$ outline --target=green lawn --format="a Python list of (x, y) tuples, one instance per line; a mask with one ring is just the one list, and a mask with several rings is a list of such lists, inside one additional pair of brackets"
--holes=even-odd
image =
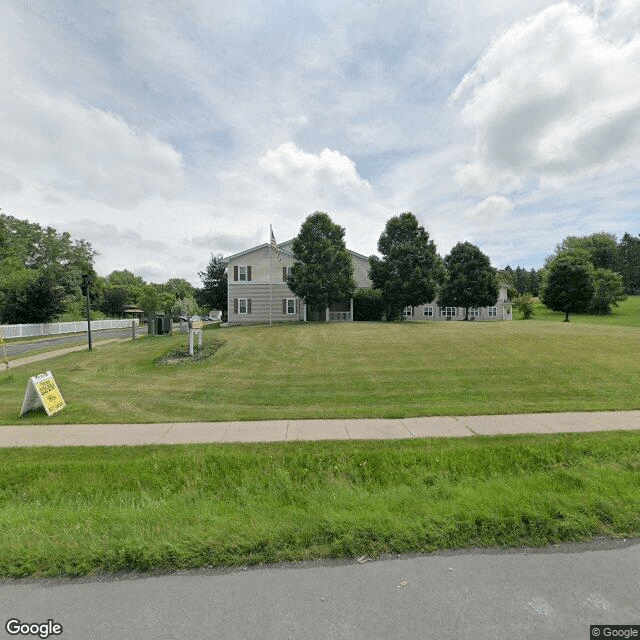
[[(618, 307), (613, 307), (610, 314), (570, 314), (570, 322), (574, 322), (580, 324), (599, 324), (609, 326), (627, 326), (640, 327), (640, 296), (630, 296), (624, 301), (620, 302)], [(542, 303), (536, 302), (534, 308), (534, 314), (531, 320), (540, 321), (548, 321), (555, 322), (563, 321), (565, 316), (564, 312), (555, 312), (548, 310)], [(514, 310), (514, 319), (520, 319), (520, 313)]]
[(250, 564), (263, 562), (424, 551), (457, 547), (538, 545), (571, 540), (586, 540), (594, 536), (631, 537), (640, 535), (640, 432), (609, 432), (605, 433), (378, 442), (374, 441), (216, 445), (16, 449), (0, 451), (0, 576), (82, 575), (101, 571), (156, 570)]
[[(476, 546), (537, 545), (596, 536), (640, 536), (640, 432), (601, 433), (420, 440), (123, 447), (0, 449), (0, 576), (82, 575), (101, 571), (173, 569)], [(591, 322), (552, 322), (552, 317), (524, 322), (356, 323), (238, 327), (206, 332), (205, 341), (214, 355), (198, 363), (166, 364), (168, 354), (185, 345), (186, 336), (146, 338), (97, 348), (0, 373), (0, 424), (16, 424), (28, 376), (52, 369), (68, 407), (53, 418), (33, 413), (21, 423), (132, 422), (284, 418), (407, 416), (640, 408), (639, 314), (619, 323), (614, 314)]]
[(151, 422), (315, 418), (398, 417), (429, 415), (460, 415), (581, 410), (617, 410), (640, 409), (639, 327), (613, 324), (568, 323), (532, 320), (511, 322), (333, 323), (238, 327), (206, 332), (204, 342), (221, 341), (221, 346), (212, 358), (194, 364), (158, 365), (158, 360), (167, 352), (188, 341), (184, 335), (140, 339), (68, 355), (0, 373), (0, 424), (16, 424), (28, 377), (51, 369), (67, 403), (66, 409), (52, 418), (36, 413), (20, 419), (25, 423)]

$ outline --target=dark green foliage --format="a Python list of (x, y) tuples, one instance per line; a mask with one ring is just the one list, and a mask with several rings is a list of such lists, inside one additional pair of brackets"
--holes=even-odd
[(107, 316), (116, 318), (123, 317), (125, 307), (134, 304), (135, 300), (131, 291), (126, 286), (107, 286), (104, 290), (101, 303), (100, 308)]
[(473, 307), (493, 306), (499, 297), (499, 289), (496, 271), (492, 268), (489, 258), (476, 246), (468, 242), (458, 243), (444, 259), (444, 263), (446, 270), (446, 279), (438, 297), (439, 306), (465, 307), (465, 320), (468, 316), (468, 308)]
[(316, 212), (308, 217), (302, 225), (299, 233), (292, 243), (292, 251), (296, 260), (287, 281), (288, 288), (312, 309), (323, 310), (335, 303), (351, 298), (356, 288), (352, 259), (344, 243), (344, 228), (334, 223), (327, 213)]
[(5, 322), (21, 323), (36, 322), (49, 322), (66, 309), (79, 306), (82, 302), (81, 282), (84, 274), (95, 277), (93, 262), (96, 253), (86, 240), (72, 240), (70, 233), (59, 233), (51, 227), (44, 228), (39, 225), (4, 214), (0, 214), (0, 321)]
[(5, 294), (1, 315), (2, 322), (10, 324), (31, 323), (47, 323), (64, 311), (64, 288), (53, 278), (48, 273), (44, 272), (39, 274), (23, 288), (11, 290)]
[(632, 295), (640, 294), (640, 235), (635, 237), (625, 232), (618, 246), (618, 268), (616, 269), (623, 277), (625, 293)]
[(508, 265), (504, 270), (499, 272), (499, 279), (508, 285), (509, 297), (514, 298), (520, 294), (528, 293), (535, 297), (539, 295), (539, 288), (541, 276), (541, 271), (532, 268), (528, 271), (524, 268), (519, 266), (514, 269)]
[(388, 220), (378, 242), (378, 249), (383, 257), (371, 256), (369, 276), (375, 289), (379, 290), (382, 294), (388, 320), (400, 318), (404, 308), (408, 306), (417, 306), (434, 300), (439, 286), (444, 276), (442, 265), (435, 246), (428, 233), (411, 212), (405, 212)]
[(545, 272), (541, 293), (541, 300), (546, 307), (554, 311), (560, 311), (565, 313), (565, 322), (569, 321), (569, 313), (580, 313), (588, 309), (595, 292), (594, 269), (587, 251), (583, 249), (575, 249), (559, 253), (550, 263)]
[(581, 249), (587, 252), (590, 260), (595, 269), (601, 268), (615, 270), (618, 265), (618, 249), (616, 235), (605, 232), (599, 232), (584, 236), (568, 236), (561, 243), (557, 245), (554, 253), (546, 259), (545, 266), (549, 266), (550, 262), (560, 254), (569, 251), (576, 249)]
[(209, 262), (205, 270), (198, 273), (199, 276), (203, 283), (203, 288), (196, 291), (196, 299), (199, 305), (206, 309), (208, 312), (212, 310), (221, 310), (226, 317), (228, 302), (228, 289), (227, 284), (228, 280), (227, 265), (223, 258), (222, 254), (212, 254)]
[(381, 291), (374, 289), (358, 289), (354, 294), (354, 321), (378, 321), (382, 320), (385, 313), (385, 307)]

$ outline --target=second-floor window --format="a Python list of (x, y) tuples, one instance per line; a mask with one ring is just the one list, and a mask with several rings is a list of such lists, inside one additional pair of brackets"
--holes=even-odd
[(248, 266), (234, 266), (234, 281), (246, 282), (250, 282), (252, 279), (252, 269), (250, 265)]

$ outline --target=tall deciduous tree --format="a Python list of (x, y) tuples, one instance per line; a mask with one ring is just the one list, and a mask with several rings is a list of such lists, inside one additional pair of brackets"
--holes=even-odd
[(588, 252), (583, 249), (574, 249), (561, 252), (549, 263), (545, 271), (541, 289), (541, 300), (548, 309), (565, 313), (565, 322), (569, 322), (569, 314), (583, 312), (588, 309), (595, 291), (594, 268)]
[(292, 251), (296, 260), (287, 279), (287, 285), (294, 294), (304, 300), (309, 308), (322, 311), (334, 304), (350, 298), (357, 287), (354, 277), (353, 263), (344, 241), (345, 229), (332, 221), (328, 214), (321, 212), (316, 212), (307, 217), (292, 244)]
[(228, 297), (228, 272), (227, 265), (221, 253), (217, 254), (212, 254), (209, 262), (205, 270), (198, 273), (203, 284), (203, 288), (196, 291), (196, 299), (199, 305), (209, 311), (214, 309), (222, 311), (226, 316)]
[(375, 289), (381, 291), (388, 320), (400, 318), (403, 309), (408, 306), (417, 306), (434, 300), (439, 286), (444, 278), (442, 263), (437, 253), (436, 248), (427, 231), (421, 226), (413, 213), (405, 212), (388, 220), (378, 242), (378, 249), (383, 257), (371, 256), (369, 276)]
[(577, 249), (582, 249), (588, 252), (589, 258), (595, 269), (605, 269), (616, 270), (618, 267), (618, 245), (616, 235), (606, 232), (598, 232), (584, 236), (568, 236), (559, 244), (556, 247), (555, 253), (547, 258), (546, 263), (547, 267), (553, 259), (561, 253)]
[(452, 306), (465, 308), (465, 320), (468, 320), (468, 309), (472, 307), (492, 306), (496, 303), (499, 295), (499, 288), (495, 269), (491, 266), (489, 258), (476, 246), (468, 242), (458, 243), (444, 259), (446, 274), (445, 282), (440, 291), (437, 303), (441, 306)]
[[(83, 274), (96, 276), (92, 265), (96, 253), (86, 240), (73, 240), (68, 232), (61, 233), (50, 227), (44, 228), (37, 224), (0, 213), (0, 274), (9, 273), (10, 277), (0, 279), (0, 320), (7, 322), (10, 316), (13, 322), (35, 322), (34, 318), (42, 318), (37, 322), (47, 322), (82, 300), (81, 285)], [(4, 309), (7, 304), (11, 307)]]

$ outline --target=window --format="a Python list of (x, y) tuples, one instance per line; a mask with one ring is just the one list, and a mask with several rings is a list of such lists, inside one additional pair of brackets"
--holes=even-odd
[(407, 307), (405, 307), (403, 311), (403, 317), (407, 318), (408, 317), (412, 317), (413, 315), (413, 307), (409, 306)]
[(246, 266), (241, 266), (235, 265), (233, 268), (233, 278), (235, 282), (250, 282), (252, 279), (252, 270), (250, 265)]
[(287, 299), (286, 302), (286, 313), (292, 315), (296, 313), (296, 300), (294, 299)]
[(471, 318), (476, 318), (480, 317), (480, 310), (477, 308), (469, 308), (468, 311), (468, 317)]
[(432, 317), (434, 315), (433, 311), (433, 307), (429, 306), (430, 307), (424, 307), (423, 314), (424, 312), (424, 316)]
[(497, 317), (497, 307), (488, 307), (488, 317)]
[(282, 267), (282, 274), (283, 282), (286, 282), (288, 278), (291, 274), (292, 268), (291, 266), (285, 266), (287, 267)]
[(442, 308), (441, 309), (441, 316), (449, 318), (457, 316), (456, 315), (456, 307), (444, 307)]
[(248, 310), (248, 303), (247, 299), (242, 298), (238, 300), (238, 313), (241, 314), (246, 314), (248, 313), (247, 308)]

